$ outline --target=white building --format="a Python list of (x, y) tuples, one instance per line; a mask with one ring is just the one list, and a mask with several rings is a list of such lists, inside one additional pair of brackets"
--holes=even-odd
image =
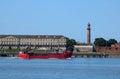
[(79, 52), (93, 52), (93, 45), (89, 45), (86, 44), (82, 45), (75, 45), (74, 47), (74, 51)]
[(68, 38), (64, 36), (60, 35), (0, 35), (0, 48), (2, 48), (6, 49), (10, 47), (11, 46), (13, 48), (21, 48), (22, 49), (28, 47), (28, 46), (32, 48), (48, 48), (46, 49), (54, 48), (58, 48), (58, 47), (62, 49), (66, 49), (66, 42)]

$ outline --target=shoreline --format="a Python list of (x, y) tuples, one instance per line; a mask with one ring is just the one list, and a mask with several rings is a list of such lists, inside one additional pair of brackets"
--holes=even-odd
[[(108, 53), (94, 52), (73, 52), (72, 58), (120, 58), (120, 53)], [(18, 52), (0, 52), (0, 57), (18, 57)]]

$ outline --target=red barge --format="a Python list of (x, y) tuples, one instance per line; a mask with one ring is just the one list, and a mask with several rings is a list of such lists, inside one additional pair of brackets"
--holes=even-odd
[(26, 52), (28, 53), (24, 52), (19, 52), (18, 57), (24, 59), (33, 59), (37, 58), (42, 59), (47, 59), (51, 58), (64, 59), (71, 58), (72, 54), (72, 52), (68, 51), (62, 51), (64, 52), (56, 53), (49, 53), (41, 54), (31, 52), (31, 53)]

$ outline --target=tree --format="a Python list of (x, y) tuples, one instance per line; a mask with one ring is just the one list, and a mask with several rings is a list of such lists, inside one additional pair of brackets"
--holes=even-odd
[(95, 45), (98, 46), (111, 46), (113, 44), (117, 43), (117, 40), (113, 39), (109, 39), (108, 41), (103, 38), (96, 38), (94, 42)]
[(106, 46), (107, 41), (103, 38), (96, 38), (94, 42), (95, 46)]
[(109, 39), (107, 43), (107, 46), (111, 46), (113, 44), (117, 43), (117, 40), (113, 39)]
[(73, 39), (67, 39), (66, 49), (70, 51), (73, 51), (74, 47), (75, 44), (76, 46), (76, 41)]

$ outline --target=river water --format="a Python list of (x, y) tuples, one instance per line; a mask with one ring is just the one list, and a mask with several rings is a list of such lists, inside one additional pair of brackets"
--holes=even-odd
[(0, 79), (120, 79), (120, 59), (114, 58), (79, 58), (66, 59), (59, 60), (61, 59), (37, 59), (25, 60), (17, 58), (0, 58)]

